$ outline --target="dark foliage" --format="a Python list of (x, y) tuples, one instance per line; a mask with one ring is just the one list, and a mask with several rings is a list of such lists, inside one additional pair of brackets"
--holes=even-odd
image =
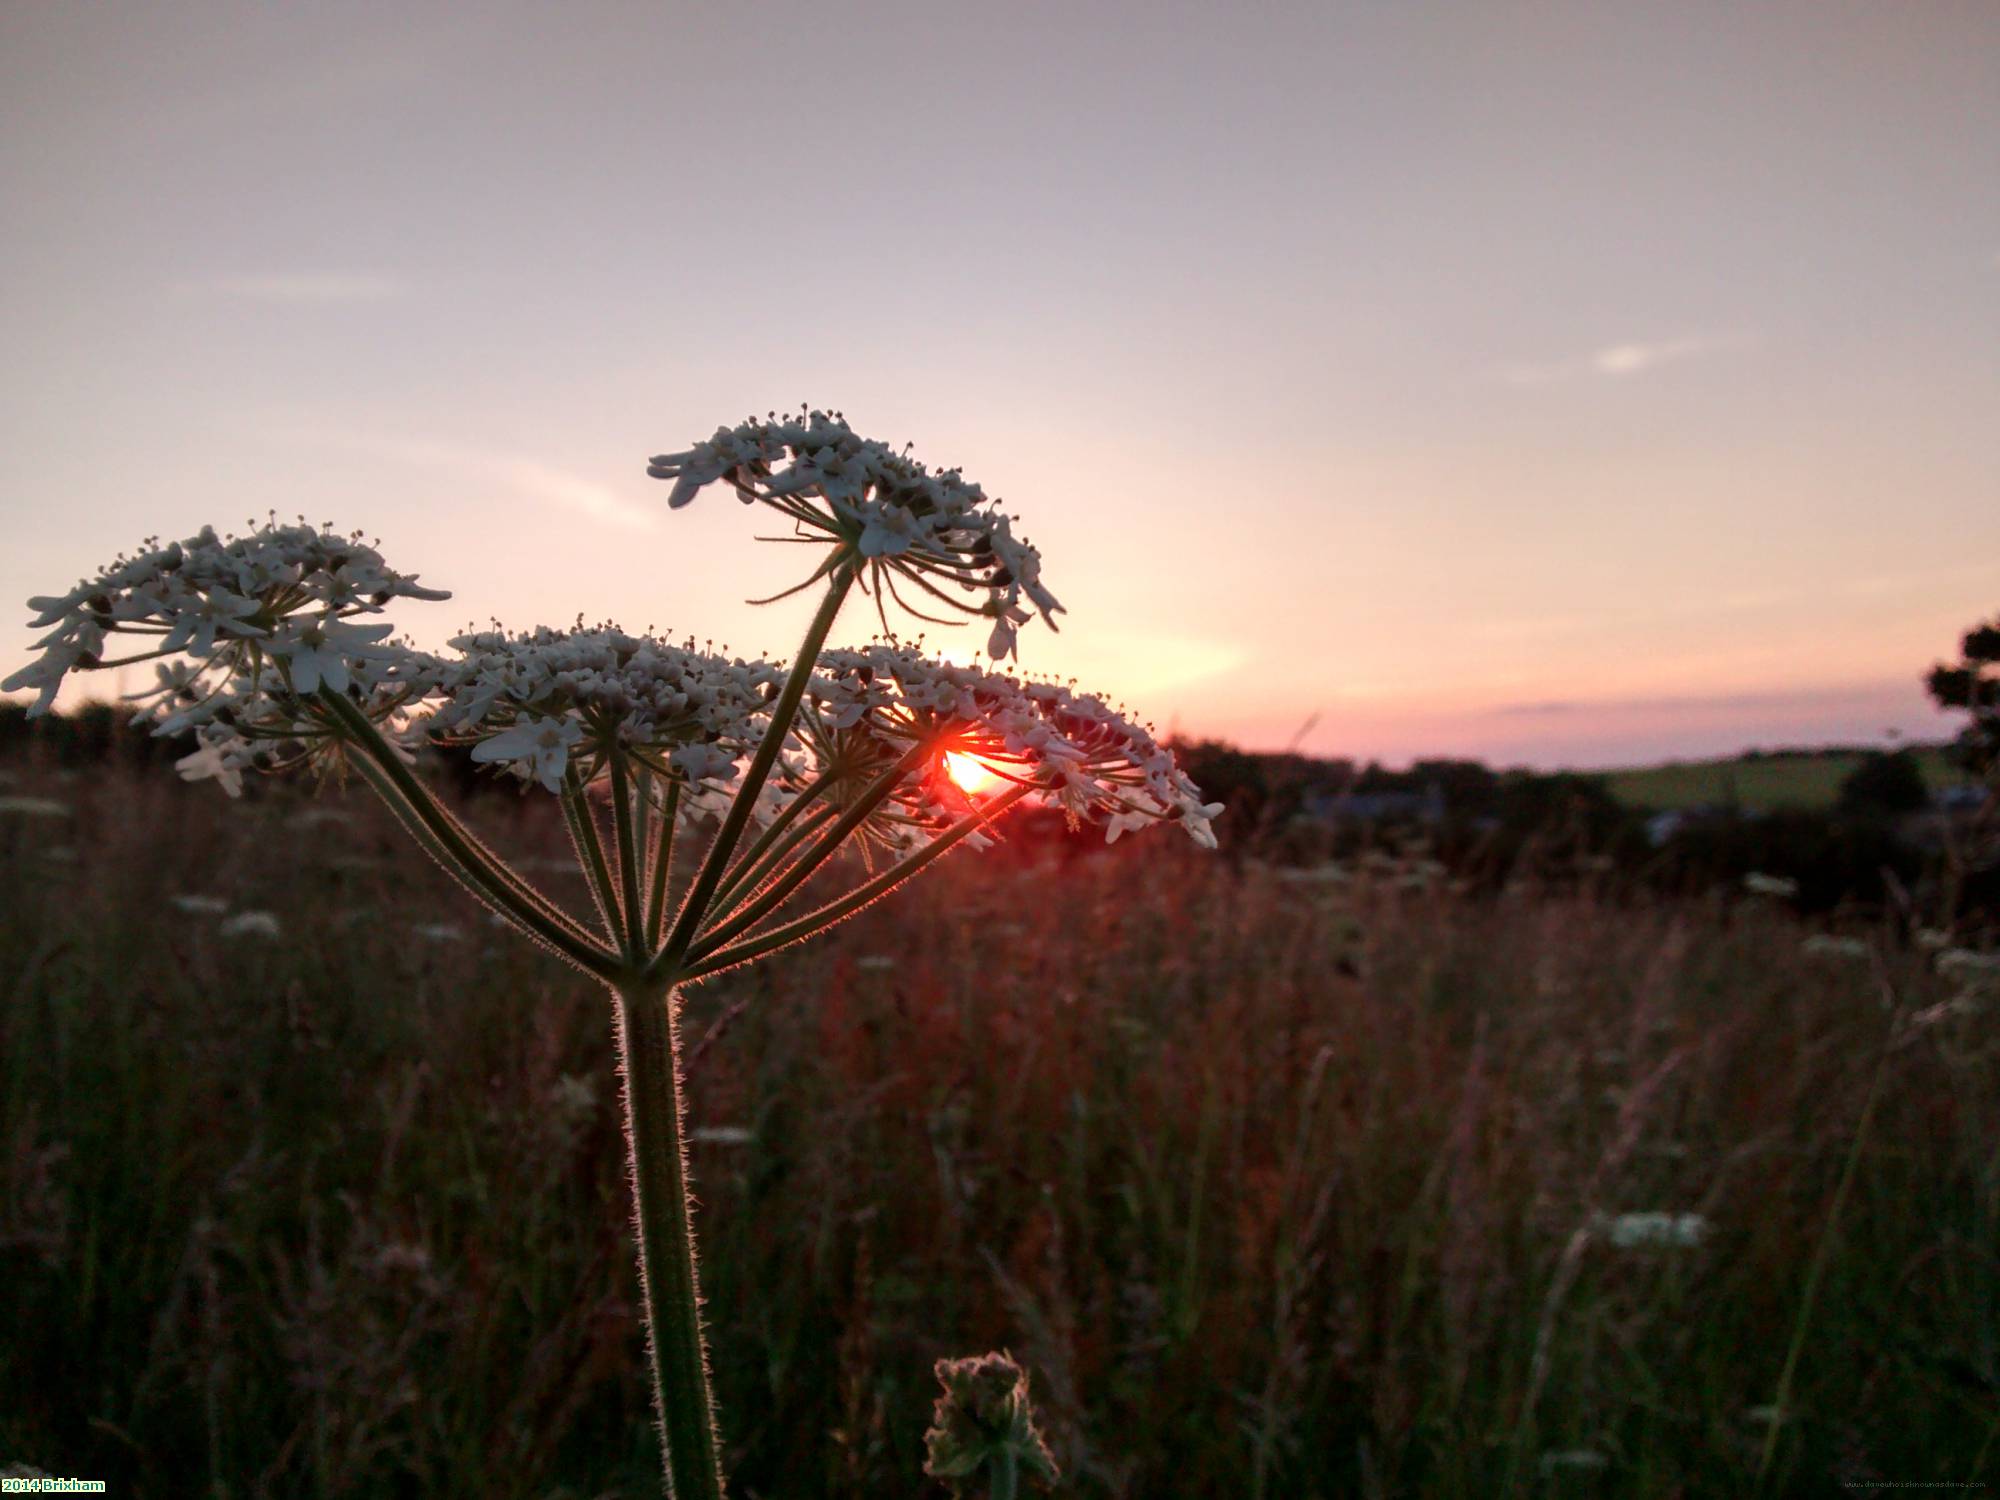
[(1889, 816), (1917, 811), (1928, 804), (1928, 788), (1915, 755), (1907, 750), (1892, 752), (1871, 752), (1843, 779), (1838, 798), (1838, 808), (1847, 814)]

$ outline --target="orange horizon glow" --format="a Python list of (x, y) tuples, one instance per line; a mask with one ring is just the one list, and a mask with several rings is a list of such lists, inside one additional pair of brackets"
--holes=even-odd
[[(1232, 7), (1188, 24), (1157, 24), (1150, 7), (926, 7), (924, 25), (858, 24), (824, 6), (636, 7), (590, 0), (483, 29), (355, 7), (12, 7), (0, 71), (10, 115), (0, 200), (23, 204), (4, 246), (11, 360), (0, 376), (0, 681), (41, 654), (20, 602), (62, 591), (147, 535), (185, 537), (274, 509), (379, 538), (390, 565), (454, 596), (384, 616), (419, 649), (441, 652), (466, 621), (563, 628), (582, 615), (779, 662), (807, 630), (819, 590), (790, 594), (821, 555), (716, 485), (679, 511), (646, 465), (752, 413), (811, 403), (1003, 500), (1066, 613), (1026, 625), (1003, 671), (1100, 695), (1161, 735), (1396, 765), (1433, 757), (1591, 770), (1784, 746), (1948, 737), (1920, 678), (2000, 603), (2000, 444), (1992, 443), (1991, 311), (2000, 299), (2000, 218), (1988, 166), (2000, 141), (2000, 6), (1832, 8), (1785, 0), (1692, 24), (1666, 6)], [(814, 240), (690, 230), (681, 198), (627, 188), (663, 176), (706, 186), (795, 145), (786, 116), (741, 110), (736, 69), (691, 70), (662, 90), (633, 58), (765, 56), (773, 35), (794, 36), (832, 74), (895, 68), (914, 109), (816, 115), (815, 154), (851, 167), (789, 181), (787, 212)], [(857, 594), (825, 640), (840, 649), (898, 631), (963, 664), (988, 664), (990, 619), (946, 627)], [(59, 708), (146, 687), (144, 664), (71, 677)], [(106, 431), (144, 455), (144, 480), (100, 458)]]

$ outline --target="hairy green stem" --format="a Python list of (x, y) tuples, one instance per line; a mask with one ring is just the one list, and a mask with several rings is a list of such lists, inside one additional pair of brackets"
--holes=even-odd
[(432, 794), (376, 726), (356, 705), (330, 688), (322, 687), (315, 696), (321, 709), (330, 711), (336, 730), (377, 765), (428, 825), (464, 844), (490, 872), (528, 904), (581, 939), (594, 941), (586, 926), (516, 872), (492, 851)]
[[(671, 879), (671, 865), (675, 839), (681, 784), (677, 779), (668, 782), (658, 835), (653, 840), (653, 861), (645, 927), (645, 951), (656, 954), (660, 948)], [(641, 816), (650, 820), (650, 807), (642, 804)]]
[(709, 1385), (682, 1127), (683, 1108), (676, 998), (670, 985), (630, 980), (614, 988), (640, 1267), (652, 1370), (670, 1500), (722, 1500), (716, 1417)]
[(711, 910), (726, 911), (729, 900), (751, 878), (759, 860), (791, 824), (825, 789), (829, 778), (824, 775), (812, 779), (766, 826), (727, 872), (711, 898)]
[(474, 895), (533, 937), (590, 973), (607, 978), (614, 966), (614, 956), (597, 943), (573, 919), (494, 856), (452, 817), (410, 772), (365, 715), (339, 695), (323, 688), (318, 699), (331, 709), (346, 738), (362, 753), (351, 762), (408, 832)]
[(627, 931), (613, 876), (605, 857), (601, 840), (586, 799), (583, 785), (573, 771), (567, 778), (560, 799), (580, 864), (589, 883), (613, 944), (621, 953), (630, 951)]
[(777, 872), (800, 845), (813, 838), (839, 816), (839, 808), (823, 807), (801, 822), (754, 861), (746, 860), (740, 863), (710, 900), (710, 916), (719, 921), (756, 894), (768, 879)]
[(644, 893), (649, 883), (652, 851), (652, 788), (655, 772), (644, 758), (635, 754), (632, 758), (631, 811), (633, 834), (635, 839), (634, 864), (641, 893), (631, 921), (636, 948), (645, 948), (647, 943), (647, 907)]
[(615, 749), (609, 754), (620, 899), (623, 912), (624, 951), (628, 961), (635, 967), (642, 967), (651, 953), (641, 951), (644, 941), (644, 913), (640, 886), (643, 854), (634, 825), (631, 777), (622, 753)]
[(572, 963), (602, 977), (612, 968), (612, 955), (601, 950), (571, 946), (569, 935), (543, 922), (539, 913), (514, 905), (500, 886), (479, 877), (456, 852), (437, 837), (397, 789), (369, 759), (361, 758), (354, 763), (356, 771), (377, 795), (406, 833), (470, 894), (532, 940), (553, 948)]
[(722, 948), (690, 963), (681, 975), (682, 981), (690, 981), (765, 955), (825, 930), (852, 915), (917, 873), (1037, 787), (1023, 785), (1010, 788), (997, 796), (914, 855), (853, 890), (845, 896), (780, 927), (729, 948)]
[(930, 747), (920, 741), (877, 777), (792, 866), (760, 894), (712, 930), (703, 934), (691, 949), (691, 956), (698, 960), (754, 926), (781, 903), (839, 848), (840, 844), (890, 796), (902, 779), (930, 753)]
[(808, 628), (789, 675), (772, 710), (770, 722), (721, 827), (686, 898), (659, 962), (671, 964), (689, 947), (747, 823), (770, 770), (779, 755), (822, 648), (857, 574), (851, 562), (843, 561), (832, 569), (828, 591)]

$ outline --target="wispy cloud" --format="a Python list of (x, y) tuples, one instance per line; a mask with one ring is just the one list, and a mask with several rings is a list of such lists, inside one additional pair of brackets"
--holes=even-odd
[(633, 502), (606, 484), (520, 456), (486, 451), (435, 440), (372, 436), (309, 426), (284, 426), (262, 429), (264, 435), (282, 442), (341, 449), (435, 469), (501, 487), (608, 525), (634, 530), (651, 530), (659, 524), (659, 508)]
[(632, 529), (651, 529), (658, 524), (658, 507), (646, 508), (624, 499), (607, 486), (526, 460), (501, 460), (495, 465), (502, 478), (516, 489), (606, 523)]
[(1756, 690), (1702, 694), (1562, 699), (1501, 703), (1485, 711), (1495, 717), (1508, 718), (1620, 713), (1687, 714), (1825, 706), (1869, 705), (1887, 697), (1903, 699), (1915, 692), (1914, 678), (1892, 678), (1793, 690)]
[(287, 272), (226, 276), (182, 283), (179, 289), (185, 294), (217, 296), (264, 303), (307, 305), (349, 304), (388, 301), (408, 295), (408, 283), (390, 275), (360, 272)]
[(1742, 336), (1686, 335), (1661, 340), (1621, 342), (1603, 347), (1591, 353), (1546, 363), (1512, 365), (1502, 373), (1510, 384), (1526, 386), (1546, 384), (1582, 376), (1621, 378), (1640, 374), (1664, 365), (1741, 346), (1746, 340)]

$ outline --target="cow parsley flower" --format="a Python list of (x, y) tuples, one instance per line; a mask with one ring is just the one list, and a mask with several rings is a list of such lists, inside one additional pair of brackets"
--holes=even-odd
[[(828, 931), (964, 844), (976, 847), (1013, 804), (1036, 794), (1117, 838), (1155, 823), (1177, 823), (1208, 848), (1217, 814), (1146, 726), (1075, 687), (946, 663), (892, 641), (854, 650), (825, 649), (852, 587), (990, 620), (990, 654), (1011, 655), (1018, 626), (1061, 609), (1040, 581), (1041, 559), (977, 485), (856, 436), (837, 414), (807, 413), (721, 430), (708, 443), (653, 461), (678, 507), (716, 480), (790, 518), (801, 539), (824, 544), (822, 603), (786, 668), (606, 626), (464, 633), (439, 657), (401, 642), (378, 614), (395, 598), (446, 598), (388, 567), (373, 547), (323, 528), (272, 523), (243, 537), (199, 536), (120, 559), (65, 595), (32, 600), (40, 655), (0, 689), (32, 688), (46, 713), (69, 672), (155, 661), (156, 683), (134, 697), (157, 734), (193, 737), (176, 770), (239, 795), (245, 773), (322, 762), (352, 769), (405, 831), (495, 917), (606, 985), (616, 1020), (640, 1243), (666, 1248), (679, 1277), (640, 1277), (671, 1491), (716, 1494), (719, 1451), (706, 1371), (684, 1164), (675, 991)], [(928, 1468), (952, 1486), (1055, 1476), (1017, 1365), (991, 1356), (945, 1364)], [(590, 907), (534, 885), (542, 861), (507, 862), (477, 836), (415, 763), (419, 742), (447, 744), (559, 796)], [(223, 938), (280, 938), (278, 916), (182, 895), (178, 910), (216, 915)], [(868, 868), (842, 892), (821, 875), (857, 846)], [(454, 942), (463, 931), (442, 922), (407, 929), (424, 942)], [(11, 797), (0, 812), (57, 816), (59, 805)], [(110, 636), (139, 637), (136, 653), (107, 660)], [(290, 819), (285, 837), (311, 837), (320, 820)], [(996, 785), (975, 795), (972, 786), (971, 763)]]
[(1712, 1225), (1700, 1214), (1647, 1211), (1598, 1216), (1597, 1227), (1615, 1247), (1624, 1249), (1645, 1248), (1690, 1249), (1700, 1246), (1709, 1233)]
[(241, 796), (243, 770), (253, 762), (254, 752), (248, 741), (226, 730), (205, 730), (199, 737), (198, 749), (174, 762), (181, 779), (191, 782), (212, 779), (232, 798)]
[(1061, 684), (1021, 681), (1009, 675), (937, 660), (910, 646), (880, 642), (864, 649), (823, 651), (810, 693), (813, 709), (832, 734), (861, 727), (888, 746), (921, 746), (928, 754), (912, 777), (913, 784), (934, 789), (946, 781), (937, 764), (946, 753), (971, 756), (1001, 780), (1041, 788), (1075, 820), (1104, 822), (1108, 843), (1151, 822), (1178, 822), (1202, 847), (1216, 847), (1211, 823), (1222, 805), (1202, 802), (1197, 788), (1148, 731), (1105, 703)]
[(301, 524), (283, 525), (274, 520), (246, 536), (224, 538), (208, 527), (194, 537), (162, 546), (152, 540), (135, 556), (122, 557), (65, 595), (33, 598), (31, 628), (50, 630), (37, 644), (43, 655), (1, 683), (0, 692), (33, 687), (39, 695), (30, 713), (46, 713), (68, 671), (122, 664), (103, 660), (108, 636), (120, 633), (144, 638), (145, 648), (126, 661), (188, 656), (173, 684), (176, 692), (193, 692), (211, 667), (237, 669), (267, 659), (279, 664), (295, 692), (310, 693), (323, 679), (342, 691), (363, 663), (387, 665), (400, 655), (382, 644), (387, 628), (350, 627), (339, 622), (378, 610), (393, 598), (441, 599), (449, 597), (387, 567), (380, 554), (360, 539)]
[(790, 418), (751, 419), (680, 452), (654, 457), (648, 474), (674, 481), (668, 504), (679, 509), (710, 483), (726, 479), (746, 503), (761, 502), (791, 519), (799, 538), (827, 543), (859, 557), (872, 582), (887, 630), (884, 594), (920, 618), (936, 620), (903, 597), (897, 582), (907, 583), (926, 605), (993, 620), (987, 649), (994, 658), (1013, 654), (1017, 628), (1030, 619), (1029, 605), (1051, 626), (1062, 607), (1041, 581), (1041, 559), (1035, 548), (1013, 534), (1011, 521), (985, 492), (955, 469), (934, 472), (905, 453), (855, 434), (839, 414), (808, 410)]
[(1776, 876), (1760, 872), (1751, 872), (1743, 875), (1742, 884), (1744, 889), (1754, 895), (1766, 896), (1782, 900), (1796, 899), (1799, 892), (1798, 880), (1790, 877)]
[(734, 659), (649, 635), (633, 635), (610, 625), (586, 628), (580, 624), (572, 630), (490, 631), (464, 634), (450, 642), (459, 657), (438, 663), (429, 680), (439, 703), (426, 725), (440, 741), (471, 745), (474, 760), (499, 764), (556, 792), (572, 769), (583, 782), (593, 778), (614, 746), (633, 753), (659, 775), (692, 786), (727, 783), (760, 734), (767, 703), (783, 674), (769, 663)]
[(1801, 943), (1801, 951), (1805, 956), (1845, 962), (1865, 962), (1870, 958), (1872, 950), (1866, 941), (1856, 937), (1825, 934), (1812, 934)]
[(584, 736), (583, 724), (573, 719), (526, 714), (516, 719), (508, 728), (475, 744), (471, 752), (474, 761), (502, 764), (526, 780), (534, 780), (553, 793), (562, 790), (571, 750)]
[(217, 928), (218, 935), (226, 939), (253, 937), (268, 940), (277, 940), (281, 935), (281, 926), (275, 914), (261, 910), (246, 910), (224, 918)]
[(8, 795), (0, 797), (0, 814), (32, 818), (67, 818), (72, 810), (68, 805), (53, 799), (35, 796)]
[(1952, 948), (1940, 952), (1934, 961), (1938, 973), (1975, 987), (1984, 986), (2000, 988), (2000, 953), (1988, 953), (1960, 948)]

